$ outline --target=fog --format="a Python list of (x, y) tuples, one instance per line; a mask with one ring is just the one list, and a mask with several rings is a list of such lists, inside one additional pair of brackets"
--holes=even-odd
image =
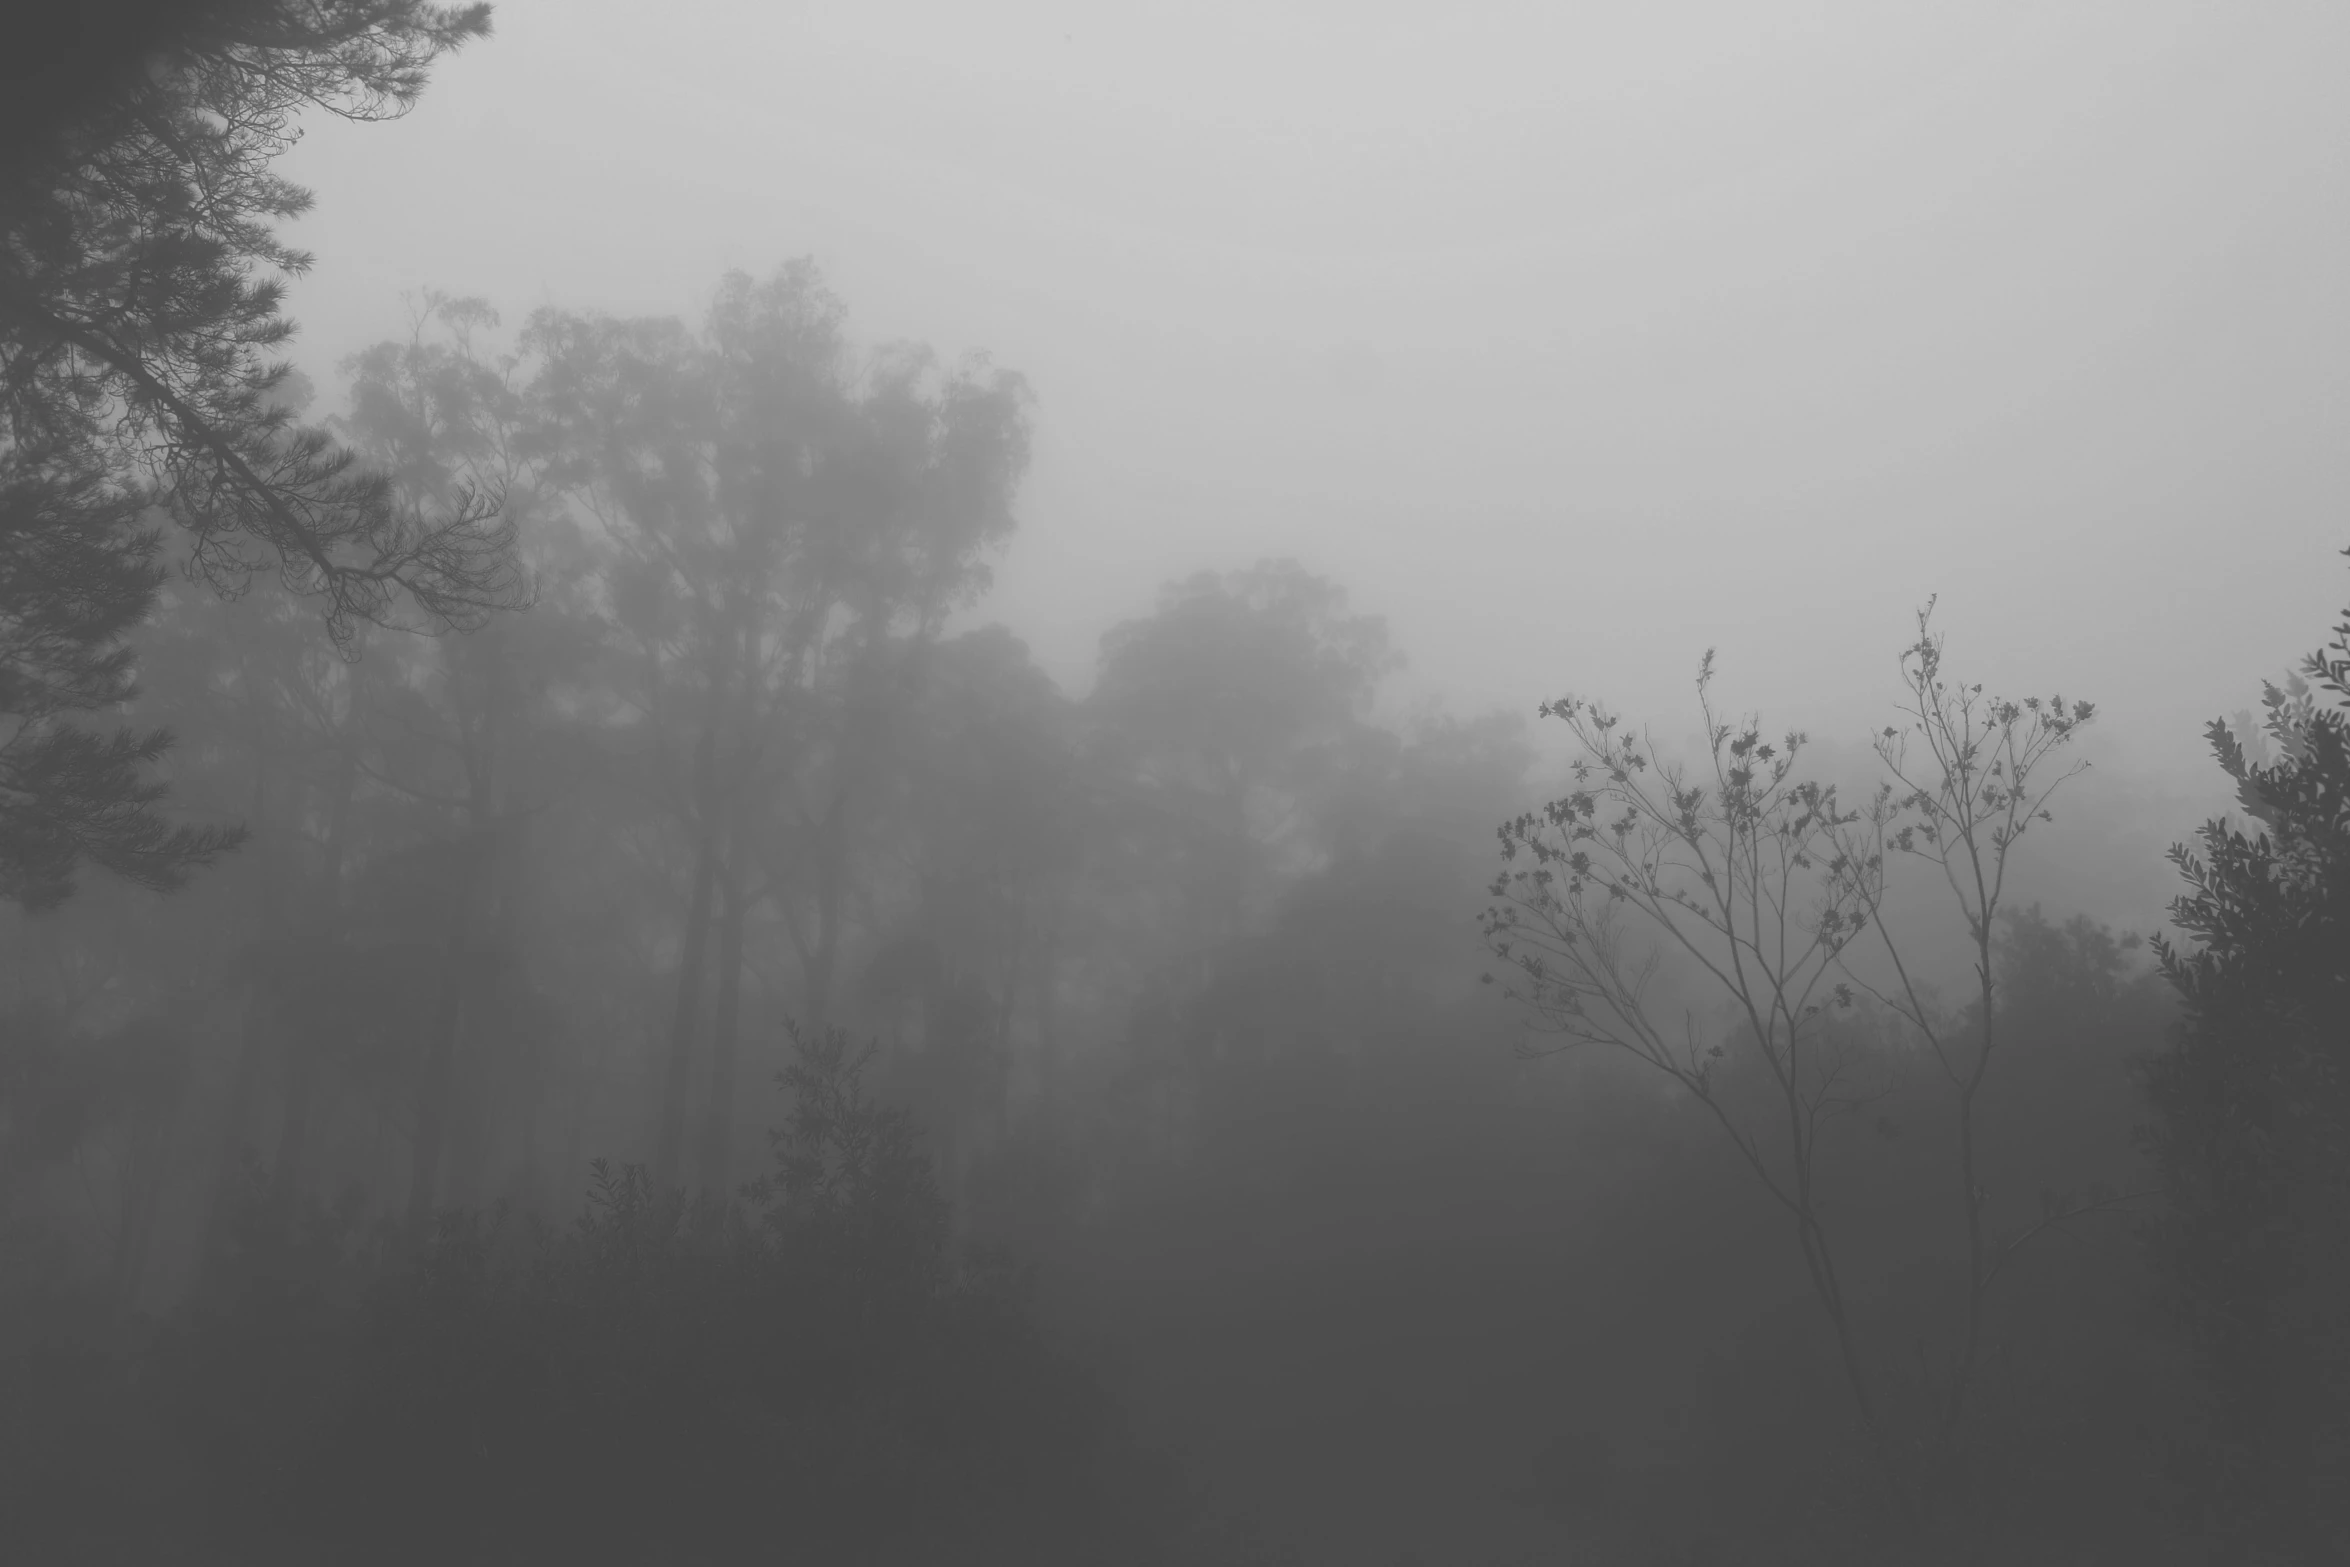
[[(102, 8), (26, 53), (0, 192), (0, 1280), (0, 1556), (87, 1561), (1632, 1564), (2300, 1563), (2350, 1552), (2345, 729), (2342, 493), (2350, 479), (2350, 11), (2317, 3), (1144, 4), (497, 0), (489, 31), (401, 0)], [(264, 167), (316, 196), (274, 227), (307, 268), (216, 225)], [(430, 70), (404, 114), (338, 100), (388, 36)], [(282, 39), (365, 22), (331, 66)]]
[(1082, 689), (1101, 633), (1177, 574), (1256, 555), (1297, 555), (1393, 622), (1416, 688), (1473, 708), (1598, 687), (1633, 711), (1674, 710), (1698, 650), (1716, 644), (1750, 701), (1822, 733), (1873, 729), (1912, 609), (1931, 593), (1988, 680), (2092, 692), (2133, 765), (2188, 785), (2202, 764), (2201, 723), (2249, 701), (2243, 670), (2281, 671), (2336, 604), (2311, 550), (2337, 532), (2350, 214), (2336, 157), (2350, 114), (2331, 87), (2350, 29), (2333, 6), (2094, 5), (1222, 6), (684, 5), (653, 20), (622, 4), (504, 5), (496, 44), (456, 57), (401, 129), (315, 124), (288, 167), (322, 196), (293, 234), (320, 259), (290, 299), (314, 367), (400, 329), (402, 291), (477, 293), (517, 316), (541, 304), (695, 316), (720, 272), (813, 254), (872, 336), (987, 350), (1031, 379), (1040, 402), (1036, 464), (988, 612), (1015, 627), (1058, 679)]

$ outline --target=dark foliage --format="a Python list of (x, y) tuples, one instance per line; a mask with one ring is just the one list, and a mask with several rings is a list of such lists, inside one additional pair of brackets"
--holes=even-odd
[[(943, 1209), (905, 1118), (864, 1095), (858, 1054), (836, 1033), (798, 1043), (791, 1074), (800, 1109), (779, 1136), (773, 1181), (735, 1202), (655, 1192), (642, 1169), (596, 1165), (587, 1211), (567, 1232), (534, 1235), (498, 1214), (447, 1212), (412, 1255), (349, 1210), (273, 1216), (256, 1191), (236, 1246), (238, 1286), (212, 1306), (171, 1319), (135, 1354), (56, 1346), (9, 1363), (7, 1510), (13, 1540), (40, 1543), (51, 1559), (420, 1563), (762, 1561), (783, 1555), (835, 1562), (1138, 1562), (1181, 1531), (1180, 1487), (1129, 1440), (1104, 1397), (1043, 1345), (1002, 1270), (955, 1264), (944, 1245)], [(101, 1484), (137, 1505), (97, 1506)]]
[(0, 670), (0, 894), (35, 908), (64, 900), (84, 862), (164, 888), (235, 842), (224, 830), (172, 829), (157, 814), (153, 767), (172, 743), (162, 729), (93, 735), (68, 721), (135, 694), (124, 637), (155, 605), (161, 517), (178, 524), (192, 570), (232, 595), (263, 569), (324, 600), (336, 636), (413, 603), (433, 623), (466, 623), (519, 598), (499, 497), (468, 491), (409, 508), (319, 431), (297, 428), (282, 393), (288, 369), (270, 358), (291, 336), (280, 279), (309, 263), (276, 237), (275, 225), (306, 210), (310, 194), (270, 172), (305, 108), (372, 120), (412, 104), (434, 58), (487, 30), (487, 6), (456, 10), (399, 0), (190, 5), (152, 28), (135, 57), (85, 35), (44, 51), (51, 91), (31, 95), (0, 193)]
[(2205, 1396), (2201, 1435), (2183, 1451), (2178, 1494), (2185, 1519), (2242, 1548), (2350, 1552), (2350, 1084), (2343, 1051), (2350, 1038), (2350, 638), (2349, 621), (2286, 689), (2267, 687), (2267, 736), (2276, 758), (2264, 765), (2247, 754), (2245, 740), (2215, 720), (2209, 738), (2256, 832), (2213, 820), (2200, 831), (2200, 853), (2181, 844), (2171, 854), (2189, 888), (2173, 903), (2173, 921), (2196, 942), (2191, 950), (2158, 944), (2163, 972), (2187, 1004), (2176, 1044), (2147, 1063), (2156, 1116), (2147, 1137), (2171, 1203), (2156, 1244), (2195, 1347)]
[(20, 419), (0, 440), (0, 721), (9, 727), (0, 742), (0, 897), (32, 910), (53, 907), (71, 895), (77, 871), (87, 863), (145, 886), (168, 890), (239, 839), (232, 830), (170, 826), (154, 807), (166, 792), (151, 771), (173, 743), (167, 729), (92, 731), (73, 722), (82, 715), (118, 708), (136, 696), (132, 654), (124, 639), (148, 615), (164, 575), (157, 563), (161, 535), (146, 524), (147, 495), (112, 481), (103, 458), (86, 443)]

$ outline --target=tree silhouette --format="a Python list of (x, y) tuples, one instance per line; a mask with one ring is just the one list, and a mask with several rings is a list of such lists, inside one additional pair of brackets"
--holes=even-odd
[(2173, 921), (2196, 942), (2191, 951), (2157, 939), (2159, 963), (2188, 1010), (2175, 1047), (2146, 1064), (2156, 1119), (2146, 1136), (2172, 1205), (2156, 1236), (2207, 1385), (2207, 1427), (2186, 1493), (2213, 1526), (2281, 1546), (2350, 1548), (2350, 1492), (2340, 1479), (2350, 1458), (2343, 1324), (2350, 1316), (2350, 1098), (2346, 1098), (2342, 1043), (2350, 1034), (2350, 627), (2349, 619), (2283, 688), (2265, 687), (2267, 762), (2221, 720), (2206, 731), (2257, 833), (2213, 819), (2199, 833), (2200, 853), (2181, 843), (2170, 854), (2188, 887), (2172, 904)]
[(271, 359), (295, 328), (282, 312), (283, 280), (310, 262), (276, 236), (275, 224), (307, 210), (311, 194), (271, 172), (306, 107), (365, 121), (396, 116), (414, 102), (436, 57), (487, 31), (487, 6), (452, 9), (399, 0), (193, 5), (140, 72), (92, 69), (82, 111), (49, 102), (0, 187), (0, 652), (10, 667), (0, 707), (17, 725), (0, 760), (0, 890), (33, 906), (63, 900), (84, 860), (163, 888), (234, 841), (223, 831), (172, 830), (157, 814), (152, 768), (172, 743), (162, 730), (92, 736), (68, 718), (125, 701), (135, 688), (120, 641), (156, 601), (164, 517), (178, 526), (190, 571), (232, 596), (265, 569), (322, 600), (334, 636), (414, 610), (430, 625), (467, 624), (521, 597), (497, 495), (466, 490), (426, 513), (397, 505), (386, 481), (364, 471), (322, 431), (295, 426), (284, 365)]
[[(2094, 707), (2055, 698), (2006, 701), (1947, 678), (1928, 606), (1900, 663), (1908, 701), (1876, 746), (1887, 780), (1863, 810), (1797, 771), (1806, 735), (1767, 736), (1758, 718), (1729, 722), (1712, 701), (1713, 653), (1706, 653), (1697, 680), (1707, 752), (1694, 768), (1662, 755), (1652, 737), (1592, 700), (1569, 696), (1541, 708), (1570, 729), (1578, 748), (1571, 792), (1500, 827), (1505, 863), (1482, 923), (1490, 948), (1511, 970), (1506, 988), (1564, 1043), (1614, 1048), (1668, 1078), (1714, 1118), (1748, 1170), (1789, 1220), (1812, 1293), (1828, 1323), (1859, 1422), (1884, 1471), (1888, 1502), (1916, 1522), (1935, 1504), (1980, 1354), (1984, 1299), (2004, 1257), (1984, 1218), (1989, 1195), (1977, 1167), (1976, 1103), (1997, 1048), (1992, 949), (2012, 850), (2071, 771), (2049, 772)], [(1922, 1040), (1953, 1101), (1963, 1258), (1962, 1328), (1931, 1417), (1901, 1421), (1861, 1339), (1853, 1249), (1826, 1219), (1833, 1202), (1824, 1153), (1837, 1129), (1890, 1095), (1893, 1084), (1834, 1022), (1863, 993)], [(1936, 866), (1967, 923), (1981, 999), (1971, 1017), (1941, 1018), (1917, 981), (1920, 956), (1885, 921), (1888, 867), (1904, 854)], [(1726, 1001), (1731, 1035), (1718, 1040), (1691, 1010), (1672, 1020), (1675, 980)], [(1874, 983), (1855, 965), (1874, 947), (1889, 975)]]

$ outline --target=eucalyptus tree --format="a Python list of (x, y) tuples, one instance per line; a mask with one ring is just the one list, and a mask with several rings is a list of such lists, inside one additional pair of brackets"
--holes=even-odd
[(1368, 709), (1383, 679), (1400, 664), (1379, 618), (1349, 613), (1344, 589), (1289, 560), (1268, 560), (1237, 571), (1199, 573), (1165, 587), (1152, 614), (1118, 625), (1103, 637), (1099, 678), (1087, 705), (1120, 769), (1133, 775), (1161, 828), (1158, 841), (1175, 849), (1186, 905), (1177, 913), (1189, 962), (1207, 965), (1216, 946), (1242, 935), (1280, 879), (1272, 872), (1309, 870), (1327, 853), (1339, 795), (1364, 746), (1378, 744)]
[(531, 904), (529, 825), (579, 780), (589, 748), (555, 698), (557, 687), (581, 684), (600, 640), (565, 572), (567, 533), (551, 504), (521, 355), (497, 352), (487, 339), (499, 320), (485, 301), (425, 294), (408, 339), (382, 343), (350, 359), (351, 406), (340, 430), (389, 485), (395, 507), (420, 516), (464, 505), (467, 495), (497, 494), (519, 564), (558, 592), (460, 634), (378, 643), (356, 719), (352, 765), (373, 791), (411, 816), (409, 841), (397, 846), (424, 919), (378, 938), (436, 946), (431, 1005), (418, 1065), (409, 1222), (422, 1226), (449, 1176), (471, 1197), (491, 1138), (492, 1082), (503, 1077), (506, 1106), (526, 1130), (536, 1128), (532, 1018), (538, 1010), (525, 958)]
[(849, 997), (899, 1044), (886, 1082), (916, 1107), (922, 1121), (945, 1144), (938, 1164), (956, 1196), (974, 1154), (1007, 1133), (1016, 1079), (1025, 1070), (1031, 1092), (1047, 1089), (1062, 1054), (1061, 1001), (1076, 947), (1085, 881), (1103, 847), (1102, 784), (1083, 746), (1082, 712), (1030, 658), (1027, 648), (1002, 627), (987, 627), (938, 644), (905, 721), (894, 789), (878, 803), (884, 844), (873, 865), (884, 925)]
[(624, 644), (643, 739), (642, 782), (677, 824), (690, 851), (653, 1169), (666, 1182), (680, 1169), (705, 1004), (712, 1015), (701, 1146), (704, 1179), (724, 1180), (742, 983), (753, 912), (768, 906), (797, 960), (801, 1022), (819, 1032), (829, 1020), (854, 898), (855, 848), (872, 826), (860, 812), (891, 764), (892, 714), (906, 703), (920, 647), (987, 581), (983, 555), (1007, 536), (1028, 450), (1027, 393), (1019, 378), (976, 358), (948, 368), (919, 347), (858, 352), (847, 339), (845, 307), (804, 260), (759, 281), (740, 273), (724, 278), (699, 333), (677, 323), (540, 313), (526, 337), (543, 364), (536, 386), (557, 477), (602, 526), (611, 561), (608, 614)]

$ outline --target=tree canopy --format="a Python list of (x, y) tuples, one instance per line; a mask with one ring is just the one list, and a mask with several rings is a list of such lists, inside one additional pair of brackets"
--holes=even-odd
[[(2350, 1360), (2342, 1312), (2350, 1271), (2350, 1078), (2343, 1051), (2350, 1034), (2350, 620), (2283, 685), (2266, 684), (2263, 733), (2240, 732), (2215, 719), (2207, 731), (2217, 761), (2236, 786), (2246, 824), (2215, 820), (2170, 855), (2185, 884), (2171, 915), (2192, 945), (2156, 941), (2162, 971), (2186, 1005), (2175, 1046), (2149, 1059), (2146, 1075), (2155, 1114), (2146, 1137), (2170, 1201), (2154, 1239), (2176, 1288), (2175, 1304), (2208, 1370), (2203, 1431), (2180, 1489), (2188, 1509), (2238, 1538), (2281, 1549), (2343, 1548), (2350, 1500), (2338, 1479), (2350, 1464)], [(2337, 1520), (2333, 1536), (2314, 1534), (2323, 1518)]]
[(46, 98), (31, 108), (0, 201), (0, 644), (10, 664), (0, 711), (12, 728), (0, 744), (0, 889), (31, 906), (61, 901), (83, 862), (165, 887), (233, 842), (231, 831), (169, 827), (152, 769), (171, 745), (163, 731), (91, 733), (74, 718), (123, 703), (136, 687), (122, 640), (156, 602), (166, 554), (231, 596), (265, 570), (323, 605), (329, 633), (346, 643), (360, 623), (412, 617), (425, 626), (466, 626), (523, 598), (501, 496), (464, 486), (415, 505), (318, 429), (296, 424), (280, 350), (295, 329), (282, 310), (284, 283), (310, 260), (278, 237), (276, 225), (308, 209), (311, 194), (272, 171), (309, 109), (366, 121), (398, 116), (417, 100), (433, 60), (488, 31), (488, 7), (443, 8), (404, 0), (248, 0), (189, 7), (150, 38), (135, 70), (95, 44), (74, 54), (83, 102)]

